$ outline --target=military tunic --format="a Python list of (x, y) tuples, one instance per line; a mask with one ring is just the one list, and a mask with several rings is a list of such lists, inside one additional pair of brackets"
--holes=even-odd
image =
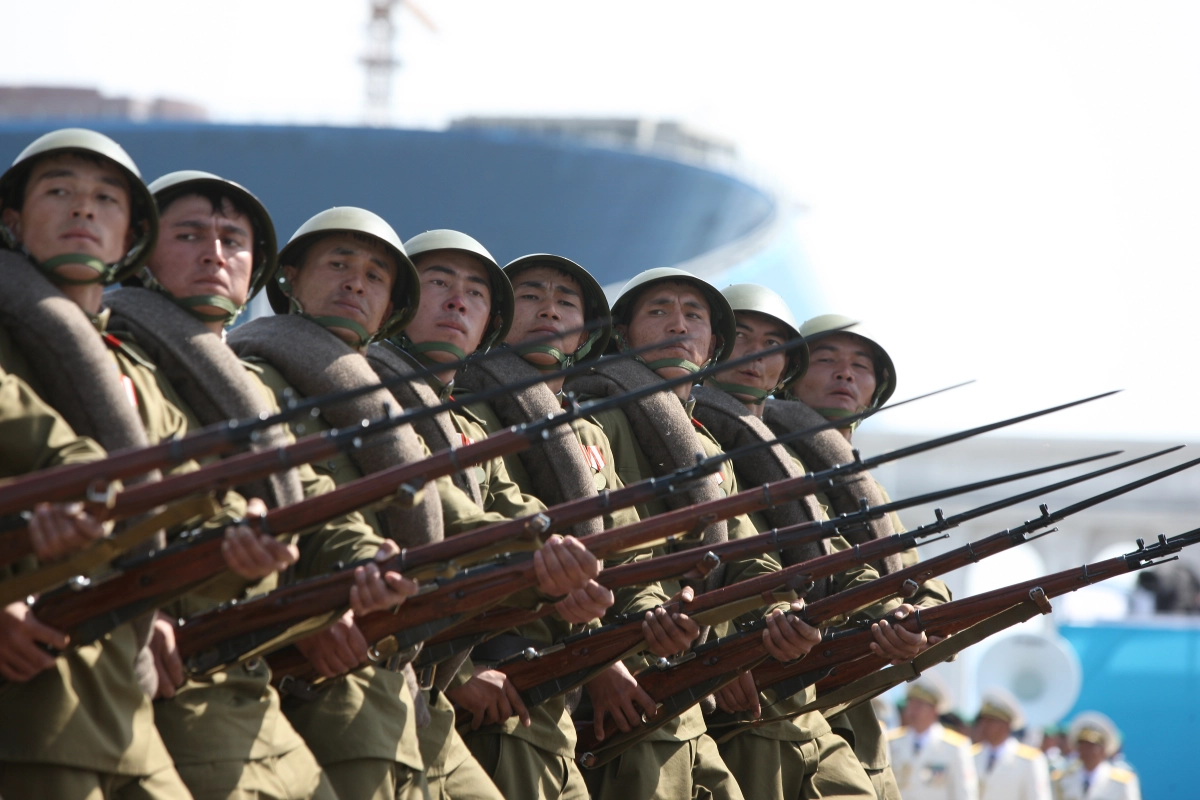
[(1131, 771), (1117, 767), (1106, 761), (1099, 764), (1092, 773), (1088, 774), (1079, 761), (1075, 760), (1070, 763), (1066, 769), (1055, 772), (1052, 776), (1054, 800), (1141, 800), (1140, 784), (1137, 775)]
[[(153, 708), (134, 677), (134, 663), (139, 649), (133, 626), (127, 622), (93, 643), (74, 648), (56, 660), (55, 665), (26, 683), (7, 683), (0, 690), (0, 794), (11, 797), (62, 796), (85, 790), (107, 796), (137, 782), (149, 798), (176, 798), (189, 796), (154, 725)], [(17, 386), (17, 402), (34, 412), (37, 425), (26, 434), (34, 443), (24, 448), (31, 469), (48, 456), (47, 467), (57, 462), (84, 461), (102, 453), (97, 445), (76, 441), (68, 425), (39, 400), (35, 402), (38, 382), (23, 353), (17, 350), (9, 336), (0, 328), (0, 369), (22, 379), (26, 387)], [(0, 569), (0, 580), (37, 566), (36, 559), (32, 557)], [(6, 459), (19, 458), (20, 449), (6, 449)], [(10, 430), (18, 434), (20, 425), (13, 420)]]
[[(402, 673), (368, 664), (330, 684), (313, 699), (286, 698), (283, 710), (325, 770), (340, 797), (361, 796), (363, 783), (373, 783), (372, 797), (382, 800), (424, 785), (424, 769), (413, 710), (413, 699)], [(363, 476), (360, 469), (343, 453), (330, 460), (312, 464), (316, 472), (339, 486)], [(301, 397), (274, 366), (257, 360), (249, 360), (278, 403), (289, 390), (292, 398)], [(293, 432), (301, 436), (330, 429), (322, 417), (308, 418), (302, 423), (293, 423)], [(371, 537), (373, 545), (357, 553), (343, 551), (338, 559), (345, 563), (373, 556), (382, 540), (377, 533)], [(315, 574), (333, 567), (322, 554), (320, 565), (301, 557), (302, 574)], [(380, 530), (376, 512), (367, 509), (362, 513), (371, 528)]]
[[(633, 800), (688, 797), (695, 791), (707, 790), (716, 798), (742, 798), (742, 793), (706, 731), (702, 710), (697, 705), (649, 735), (614, 760), (584, 775), (596, 800)], [(641, 447), (623, 410), (611, 409), (592, 416), (612, 445), (617, 475), (625, 486), (655, 475), (650, 459)], [(667, 579), (643, 588), (633, 587), (615, 590), (616, 601), (609, 614), (641, 614), (666, 602), (682, 588), (677, 579)], [(779, 569), (767, 559), (751, 559), (727, 565), (725, 583)], [(740, 516), (727, 520), (729, 539), (757, 534), (749, 518)], [(732, 471), (727, 464), (712, 479), (727, 494), (738, 490)], [(697, 424), (697, 443), (708, 456), (721, 450), (709, 433)], [(636, 508), (640, 519), (667, 511), (664, 503), (654, 502)], [(635, 674), (651, 660), (640, 654), (626, 660), (626, 666)], [(663, 547), (632, 557), (640, 559), (664, 553)]]
[(1009, 738), (997, 748), (978, 742), (972, 749), (976, 771), (980, 784), (979, 800), (1051, 800), (1050, 771), (1045, 757), (1039, 749), (1019, 743), (1015, 738)]
[(922, 736), (903, 726), (888, 732), (887, 738), (890, 743), (893, 767), (899, 788), (905, 800), (979, 800), (979, 786), (969, 739), (935, 722)]
[[(480, 762), (487, 768), (506, 797), (587, 798), (587, 789), (574, 761), (576, 736), (574, 724), (563, 697), (558, 697), (530, 709), (531, 725), (527, 728), (515, 717), (497, 725), (466, 735), (465, 741)], [(596, 488), (615, 490), (623, 486), (613, 466), (610, 446), (602, 431), (595, 423), (585, 419), (575, 419), (571, 426), (589, 462)], [(575, 632), (574, 627), (554, 615), (516, 629), (514, 635), (546, 646)], [(511, 454), (504, 459), (506, 470), (518, 489), (526, 495), (537, 496), (537, 491), (520, 458)], [(489, 405), (481, 403), (469, 406), (467, 412), (489, 435), (505, 428)], [(607, 513), (603, 520), (605, 529), (637, 521), (637, 514), (632, 508)]]

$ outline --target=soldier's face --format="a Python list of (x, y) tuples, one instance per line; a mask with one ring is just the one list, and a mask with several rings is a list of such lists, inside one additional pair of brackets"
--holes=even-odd
[[(315, 316), (335, 316), (355, 321), (373, 334), (392, 313), (391, 290), (397, 275), (397, 266), (390, 252), (382, 243), (370, 236), (333, 233), (320, 238), (309, 247), (302, 269), (285, 265), (284, 271), (293, 287), (293, 294), (307, 314)], [(347, 330), (332, 328), (333, 332), (351, 341), (354, 335)]]
[(994, 746), (999, 746), (1010, 736), (1010, 725), (1002, 720), (988, 716), (981, 716), (976, 723), (976, 732), (980, 739)]
[[(4, 222), (33, 257), (40, 262), (69, 253), (81, 253), (98, 258), (107, 264), (119, 261), (132, 244), (130, 195), (125, 177), (117, 167), (103, 159), (95, 161), (68, 153), (41, 158), (33, 167), (27, 182), (21, 211), (6, 208), (3, 213)], [(86, 267), (66, 265), (55, 271), (64, 278), (86, 280), (94, 278), (95, 273)]]
[[(735, 359), (771, 348), (787, 341), (788, 332), (768, 316), (752, 312), (738, 312), (736, 316), (737, 322), (737, 331), (731, 358)], [(770, 392), (778, 385), (787, 366), (788, 358), (786, 353), (778, 352), (716, 374), (716, 380), (725, 383), (742, 385)], [(734, 396), (748, 401), (755, 398), (748, 395), (740, 396), (734, 391)]]
[(1084, 767), (1090, 771), (1096, 768), (1105, 758), (1104, 745), (1096, 742), (1076, 741), (1076, 751)]
[[(534, 340), (558, 349), (567, 354), (574, 352), (587, 339), (585, 331), (562, 337), (563, 332), (581, 328), (584, 323), (584, 311), (582, 290), (577, 280), (554, 267), (531, 267), (519, 273), (514, 280), (515, 306), (514, 322), (506, 339), (507, 344), (518, 345)], [(525, 356), (529, 361), (550, 366), (556, 362), (547, 353), (533, 353)]]
[[(417, 344), (434, 341), (451, 343), (469, 354), (478, 347), (491, 321), (492, 291), (486, 267), (479, 259), (465, 252), (456, 250), (442, 250), (419, 254), (415, 262), (421, 281), (420, 305), (416, 316), (405, 330), (410, 339)], [(429, 358), (445, 363), (456, 360), (451, 353), (435, 350), (428, 353)]]
[[(253, 227), (249, 217), (237, 211), (227, 202), (215, 208), (208, 199), (195, 195), (186, 195), (174, 201), (161, 213), (159, 238), (148, 264), (153, 275), (167, 291), (178, 298), (206, 295), (214, 295), (226, 298), (239, 306), (246, 303), (253, 265)], [(200, 307), (201, 313), (219, 313), (220, 309)]]
[(907, 701), (902, 714), (902, 720), (905, 725), (913, 728), (918, 732), (923, 732), (938, 720), (937, 707), (928, 702), (910, 697)]
[(859, 337), (849, 334), (835, 334), (822, 338), (811, 346), (809, 367), (805, 375), (790, 387), (790, 393), (812, 408), (835, 408), (857, 413), (867, 408), (875, 391), (876, 383), (874, 359), (871, 347)]
[[(687, 360), (697, 365), (703, 365), (711, 358), (716, 346), (716, 337), (712, 330), (710, 307), (704, 295), (689, 283), (665, 281), (651, 285), (637, 298), (632, 309), (629, 324), (616, 326), (631, 347), (636, 348), (679, 338), (679, 342), (648, 351), (641, 356), (646, 362), (670, 358)], [(687, 370), (674, 367), (665, 367), (656, 371), (665, 379), (682, 376)]]

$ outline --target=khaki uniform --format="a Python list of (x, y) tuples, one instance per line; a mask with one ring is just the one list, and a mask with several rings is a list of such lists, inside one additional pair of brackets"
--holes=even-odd
[[(616, 759), (584, 775), (596, 800), (641, 800), (692, 797), (693, 793), (706, 791), (716, 798), (741, 798), (743, 794), (707, 732), (702, 711), (695, 706), (651, 734)], [(611, 444), (618, 476), (625, 486), (655, 475), (649, 459), (637, 441), (628, 419), (620, 409), (609, 409), (593, 417)], [(681, 589), (680, 581), (671, 578), (643, 588), (633, 587), (616, 590), (611, 614), (640, 614), (666, 602)], [(728, 564), (725, 577), (727, 583), (779, 569), (764, 558)], [(756, 531), (747, 516), (727, 520), (729, 539), (755, 535)], [(727, 464), (714, 479), (725, 493), (736, 492), (736, 480)], [(698, 426), (697, 442), (709, 456), (721, 450), (707, 431)], [(637, 507), (638, 518), (645, 518), (667, 510), (662, 502)], [(626, 665), (635, 673), (649, 663), (649, 657), (638, 655), (627, 660)], [(665, 553), (662, 547), (633, 557), (640, 559)]]
[(893, 767), (899, 788), (905, 800), (978, 800), (979, 786), (969, 739), (934, 722), (923, 737), (916, 736), (912, 730), (903, 727), (890, 731), (887, 736), (890, 743)]
[[(155, 727), (152, 706), (134, 678), (134, 663), (138, 648), (133, 626), (125, 623), (94, 643), (77, 647), (57, 659), (54, 666), (24, 684), (10, 683), (0, 688), (0, 794), (9, 797), (62, 797), (72, 796), (190, 798)], [(24, 385), (9, 383), (16, 391), (8, 431), (28, 443), (12, 450), (5, 446), (6, 469), (20, 470), (22, 458), (33, 468), (44, 459), (47, 467), (57, 461), (86, 461), (103, 454), (98, 445), (75, 438), (68, 425), (36, 396), (37, 381), (23, 353), (17, 350), (8, 336), (0, 329), (0, 369), (22, 379)], [(38, 566), (33, 556), (0, 569), (0, 580)], [(22, 437), (19, 414), (28, 413), (31, 425)], [(146, 398), (146, 405), (156, 404), (158, 397)]]
[[(425, 795), (424, 769), (413, 710), (413, 699), (401, 672), (368, 665), (331, 683), (312, 700), (291, 697), (284, 699), (283, 711), (314, 754), (341, 798), (361, 797), (379, 800)], [(363, 476), (359, 468), (343, 453), (328, 461), (313, 463), (315, 472), (338, 486)], [(278, 403), (289, 389), (293, 398), (301, 397), (274, 366), (258, 361), (249, 362)], [(373, 556), (382, 540), (375, 532), (367, 540), (370, 544), (355, 553), (355, 548), (336, 547), (337, 559), (345, 563)], [(315, 574), (332, 568), (331, 552), (312, 551), (313, 561), (301, 556), (302, 574)], [(305, 432), (312, 433), (330, 429), (322, 418), (305, 418)], [(363, 516), (375, 531), (380, 530), (375, 512), (366, 509)]]
[[(563, 697), (558, 697), (530, 709), (531, 725), (526, 729), (515, 716), (499, 725), (468, 734), (464, 739), (480, 762), (489, 772), (506, 797), (539, 798), (586, 798), (588, 794), (583, 777), (574, 762), (576, 735), (574, 724)], [(578, 418), (570, 424), (585, 453), (592, 452), (590, 463), (596, 488), (616, 490), (623, 486), (615, 470), (608, 440), (595, 422)], [(576, 631), (574, 627), (554, 615), (513, 630), (513, 635), (548, 646)], [(537, 496), (537, 492), (519, 456), (512, 455), (503, 459), (507, 472), (522, 494)], [(489, 406), (481, 403), (469, 407), (468, 413), (489, 435), (505, 428)], [(636, 510), (624, 509), (604, 515), (605, 529), (637, 521)]]
[(38, 397), (24, 381), (15, 375), (0, 374), (0, 441), (5, 445), (0, 450), (0, 479), (9, 478), (56, 466), (97, 461), (106, 455), (102, 447), (90, 438), (77, 436), (57, 412)]
[(1092, 774), (1088, 775), (1080, 762), (1076, 760), (1070, 763), (1067, 768), (1052, 774), (1053, 793), (1055, 800), (1141, 800), (1140, 784), (1136, 774), (1128, 770), (1116, 767), (1106, 761), (1097, 766)]
[[(720, 752), (747, 797), (784, 799), (834, 796), (872, 798), (877, 793), (850, 745), (833, 731), (829, 722), (818, 712), (808, 712), (752, 728), (720, 743)], [(772, 690), (759, 695), (765, 717), (792, 715), (816, 698), (816, 688), (811, 686), (787, 698), (777, 698)], [(876, 579), (877, 573), (869, 565), (860, 565), (833, 576), (830, 589), (831, 593), (847, 590)], [(839, 535), (828, 540), (831, 552), (848, 549), (850, 545)], [(760, 531), (770, 530), (770, 525), (758, 513), (750, 516)], [(793, 455), (799, 469), (805, 473), (804, 465)]]
[(998, 748), (994, 749), (982, 743), (976, 744), (972, 750), (976, 771), (980, 784), (979, 800), (1051, 800), (1050, 772), (1046, 759), (1040, 750), (1020, 743), (1010, 737)]
[[(863, 703), (848, 711), (829, 720), (833, 730), (849, 742), (875, 788), (878, 800), (899, 800), (900, 793), (889, 759), (888, 749), (882, 728), (870, 703)], [(913, 596), (904, 601), (919, 607), (930, 607), (949, 602), (952, 598), (950, 590), (942, 580), (932, 579), (923, 584)], [(911, 548), (900, 554), (904, 569), (919, 562), (918, 550)], [(896, 513), (892, 512), (889, 517), (894, 533), (903, 533), (907, 530)], [(900, 602), (894, 601), (871, 610), (875, 616), (886, 613)], [(891, 501), (884, 488), (876, 483), (886, 503)]]
[[(227, 797), (238, 792), (264, 797), (299, 798), (332, 798), (333, 792), (309, 748), (282, 713), (280, 697), (270, 684), (271, 674), (264, 661), (257, 659), (202, 678), (188, 678), (171, 699), (156, 702), (155, 721), (180, 773), (197, 799)], [(372, 556), (380, 543), (357, 513), (330, 522), (301, 542), (307, 568), (298, 568), (300, 575), (324, 572), (334, 561)], [(125, 343), (128, 374), (139, 396), (150, 392), (151, 381), (174, 410), (144, 416), (152, 442), (169, 435), (181, 436), (203, 426), (189, 405), (161, 374), (148, 365), (144, 352), (131, 340)], [(266, 593), (280, 585), (276, 574), (250, 585), (230, 572), (163, 609), (173, 618), (185, 618), (208, 610), (223, 602)], [(333, 482), (303, 465), (297, 470), (306, 498), (333, 490)], [(245, 501), (232, 491), (225, 496), (225, 515), (245, 513)], [(261, 386), (264, 398), (274, 405), (274, 397), (260, 381), (258, 368), (246, 365), (251, 378)]]

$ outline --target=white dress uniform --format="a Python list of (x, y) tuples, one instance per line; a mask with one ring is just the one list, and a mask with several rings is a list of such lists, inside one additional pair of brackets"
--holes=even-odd
[(1050, 772), (1046, 758), (1040, 750), (1020, 743), (1011, 736), (996, 749), (984, 743), (976, 744), (973, 749), (975, 767), (980, 783), (979, 800), (1051, 800)]
[(894, 775), (904, 800), (978, 800), (978, 783), (974, 763), (971, 757), (969, 739), (934, 722), (923, 736), (904, 726), (888, 733)]
[(1090, 776), (1079, 761), (1073, 761), (1064, 771), (1056, 773), (1053, 777), (1054, 793), (1055, 800), (1141, 800), (1140, 785), (1135, 773), (1114, 766), (1106, 761), (1099, 764)]

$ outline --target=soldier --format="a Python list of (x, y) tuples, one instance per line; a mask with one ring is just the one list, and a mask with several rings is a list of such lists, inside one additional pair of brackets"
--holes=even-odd
[[(782, 698), (771, 706), (771, 717), (781, 719), (723, 739), (721, 753), (746, 794), (757, 797), (857, 796), (873, 798), (876, 791), (850, 746), (832, 731), (825, 719), (816, 711), (786, 719), (790, 710), (799, 708), (815, 699), (815, 688), (811, 687), (790, 698)], [(731, 358), (739, 358), (802, 337), (783, 298), (764, 286), (740, 284), (721, 290), (736, 316), (737, 333)], [(751, 417), (761, 418), (765, 400), (805, 371), (809, 354), (805, 348), (775, 353), (717, 374), (707, 382), (741, 402)], [(757, 719), (766, 700), (758, 696), (748, 672), (744, 692), (735, 684), (718, 695), (718, 703), (726, 712), (748, 711)], [(878, 577), (872, 566), (865, 565), (834, 576), (827, 586), (815, 587), (808, 595), (812, 598), (846, 589)], [(788, 565), (850, 546), (840, 537), (832, 537), (825, 548), (816, 546), (782, 556)], [(760, 531), (788, 524), (793, 520), (768, 521), (752, 518)], [(784, 448), (796, 465), (796, 475), (807, 471), (794, 451)], [(886, 613), (894, 603), (869, 610), (871, 615)], [(822, 518), (822, 511), (814, 505), (807, 517)], [(901, 659), (909, 653), (896, 651), (890, 655)], [(773, 641), (774, 631), (768, 628), (767, 641)], [(892, 647), (877, 632), (878, 639), (888, 648)], [(774, 763), (778, 769), (763, 768)]]
[[(382, 347), (403, 358), (413, 358), (431, 367), (463, 359), (467, 353), (484, 353), (505, 337), (513, 323), (514, 303), (511, 283), (487, 250), (476, 240), (458, 231), (436, 230), (419, 234), (405, 243), (421, 279), (422, 302), (414, 321)], [(447, 698), (462, 710), (472, 729), (501, 724), (501, 733), (474, 737), (473, 747), (505, 796), (523, 796), (526, 791), (554, 793), (574, 790), (561, 712), (549, 707), (530, 713), (504, 674), (467, 656), (435, 701)], [(539, 584), (545, 597), (569, 596), (557, 608), (566, 623), (583, 623), (600, 615), (611, 602), (611, 595), (592, 580), (600, 567), (577, 539), (553, 536), (547, 556), (548, 574)], [(473, 491), (486, 514), (509, 519), (538, 513), (546, 507), (514, 482), (504, 459), (496, 459), (475, 467)], [(477, 406), (455, 410), (448, 416), (462, 444), (478, 441), (489, 434), (487, 407)], [(459, 797), (454, 785), (467, 782), (454, 774), (465, 753), (450, 753), (444, 747), (432, 760), (445, 775), (441, 786), (447, 797)], [(455, 369), (440, 372), (431, 384), (441, 397), (449, 397), (454, 388)], [(434, 705), (435, 723), (450, 710)], [(561, 579), (557, 588), (548, 582), (549, 573)], [(462, 526), (448, 519), (447, 531)], [(511, 767), (497, 768), (502, 756)], [(479, 769), (473, 757), (470, 769)], [(451, 731), (451, 743), (459, 735)]]
[(994, 688), (984, 692), (975, 728), (981, 740), (973, 748), (976, 772), (980, 781), (980, 800), (1050, 800), (1049, 766), (1040, 750), (1020, 743), (1011, 734), (1024, 727), (1024, 715), (1017, 699), (1004, 689)]
[(1052, 778), (1056, 800), (1141, 800), (1140, 784), (1136, 774), (1131, 771), (1114, 766), (1111, 761), (1121, 748), (1121, 735), (1112, 720), (1099, 712), (1087, 711), (1076, 716), (1069, 729), (1068, 740), (1076, 751), (1077, 757), (1065, 770), (1052, 773)]
[[(109, 447), (135, 446), (160, 439), (179, 414), (148, 377), (137, 355), (105, 332), (101, 303), (104, 286), (139, 268), (156, 238), (157, 220), (153, 200), (130, 157), (112, 140), (88, 130), (68, 129), (48, 133), (29, 146), (0, 179), (4, 242), (26, 258), (5, 258), (5, 333), (2, 346), (4, 369), (20, 376), (75, 426), (93, 429), (99, 442)], [(4, 689), (4, 721), (0, 728), (0, 791), (10, 796), (190, 797), (156, 731), (147, 694), (155, 693), (157, 680), (147, 649), (150, 620), (121, 625), (96, 643), (75, 648), (53, 662), (31, 665), (37, 677)], [(229, 528), (224, 553), (229, 568), (245, 579), (259, 580), (295, 559), (294, 553), (262, 538), (243, 525)], [(62, 649), (66, 637), (38, 625), (21, 603), (5, 609), (4, 628)], [(62, 345), (50, 359), (42, 348), (50, 340)]]
[[(224, 331), (275, 268), (276, 254), (274, 227), (264, 206), (245, 188), (210, 173), (183, 171), (163, 176), (149, 186), (159, 208), (161, 235), (145, 267), (126, 283), (133, 287), (107, 295), (117, 336), (156, 363), (155, 378), (192, 428), (279, 410), (254, 367), (239, 361), (223, 340)], [(210, 609), (222, 601), (264, 593), (279, 585), (276, 575), (251, 585), (232, 584), (189, 594), (158, 615), (152, 642), (160, 678), (156, 723), (181, 775), (197, 797), (226, 797), (240, 792), (293, 797), (334, 797), (333, 790), (308, 748), (281, 712), (278, 693), (270, 685), (270, 671), (260, 658), (231, 667), (210, 676), (184, 679), (183, 665), (175, 648), (173, 621)], [(322, 572), (336, 562), (395, 555), (396, 548), (374, 534), (357, 513), (333, 521), (303, 539), (300, 576)], [(396, 605), (416, 590), (413, 583), (369, 565), (360, 569), (348, 603), (357, 615)], [(306, 466), (250, 488), (277, 506), (333, 490), (333, 482)], [(303, 645), (312, 648), (337, 637), (337, 628)], [(284, 433), (263, 445), (287, 445), (292, 439)]]
[[(639, 358), (652, 374), (634, 364), (608, 378), (624, 388), (632, 388), (632, 382), (675, 378), (702, 369), (702, 365), (727, 358), (733, 347), (735, 323), (727, 302), (713, 287), (684, 271), (666, 268), (645, 272), (628, 281), (612, 310), (618, 346), (635, 348), (668, 341)], [(586, 777), (595, 797), (675, 797), (707, 792), (716, 797), (742, 797), (742, 792), (706, 732), (700, 707), (694, 707)], [(660, 473), (668, 466), (690, 464), (697, 449), (708, 457), (721, 452), (717, 439), (692, 416), (691, 386), (684, 384), (672, 390), (677, 400), (661, 394), (654, 400), (595, 416), (612, 444), (619, 475), (627, 484)], [(677, 580), (666, 580), (643, 589), (619, 590), (614, 610), (620, 614), (645, 613), (643, 628), (650, 652), (663, 658), (690, 648), (701, 632), (699, 626), (684, 614), (668, 615), (660, 605), (674, 596), (691, 596), (692, 587), (682, 588)], [(820, 635), (794, 619), (773, 615), (769, 623), (777, 637), (768, 641), (768, 649), (778, 658), (790, 660), (807, 652)], [(770, 556), (734, 563), (712, 577), (713, 584), (728, 583), (780, 568)], [(717, 534), (735, 538), (758, 533), (749, 519), (743, 516), (729, 520)], [(737, 479), (727, 463), (708, 490), (723, 494), (737, 491)], [(587, 378), (572, 384), (585, 392), (590, 386), (603, 391), (604, 381)], [(628, 731), (636, 720), (614, 717), (619, 729)], [(662, 503), (638, 511), (643, 516), (663, 511)], [(635, 667), (645, 662), (640, 656), (629, 661)]]
[(902, 718), (906, 726), (891, 731), (887, 734), (897, 783), (905, 800), (976, 800), (979, 796), (979, 787), (968, 738), (945, 728), (938, 721), (938, 716), (949, 709), (945, 688), (935, 675), (927, 674), (908, 685)]
[[(607, 323), (591, 331), (582, 330), (585, 321), (607, 320), (610, 308), (601, 288), (583, 267), (565, 258), (544, 253), (520, 257), (503, 268), (515, 291), (514, 319), (504, 341), (522, 358), (492, 359), (483, 367), (503, 384), (534, 374), (533, 370), (554, 371), (600, 356), (610, 337)], [(507, 798), (587, 798), (587, 789), (575, 761), (575, 727), (562, 696), (527, 710), (514, 691), (514, 704), (519, 717), (529, 716), (530, 726), (521, 725), (517, 716), (467, 735), (464, 740)], [(623, 485), (615, 471), (609, 442), (597, 424), (585, 418), (573, 421), (564, 440), (553, 440), (505, 460), (508, 472), (520, 490), (550, 505), (594, 494), (597, 489), (617, 489)], [(515, 405), (510, 397), (473, 405), (469, 408), (489, 434), (558, 411), (563, 379), (552, 374), (546, 382), (522, 391)], [(475, 663), (503, 658), (533, 643), (543, 647), (573, 632), (572, 626), (556, 615), (522, 627), (477, 646), (471, 655)], [(625, 713), (617, 685), (636, 684), (622, 665), (598, 678), (593, 691), (601, 698), (595, 714)], [(604, 529), (637, 521), (633, 508), (604, 515)], [(597, 584), (597, 602), (612, 603), (612, 593)], [(525, 412), (517, 411), (518, 404), (530, 408)]]
[[(828, 420), (835, 421), (885, 404), (896, 389), (896, 371), (889, 354), (852, 319), (834, 314), (817, 316), (805, 322), (800, 329), (810, 346), (810, 363), (807, 371), (786, 386), (786, 395), (807, 405)], [(862, 704), (847, 713), (829, 720), (834, 730), (851, 741), (876, 790), (879, 800), (895, 800), (899, 796), (883, 737), (878, 734), (879, 726), (869, 705)], [(933, 643), (922, 634), (912, 634), (904, 629), (881, 623), (875, 627), (876, 641), (871, 647), (877, 655), (895, 663), (911, 658)], [(924, 583), (908, 600), (902, 613), (911, 613), (914, 608), (941, 604), (952, 599), (948, 587), (941, 580), (931, 580)], [(906, 567), (918, 561), (916, 549), (902, 553), (896, 566)], [(895, 513), (889, 516), (891, 531), (901, 533), (906, 530)], [(858, 422), (838, 430), (850, 443)], [(881, 501), (889, 499), (882, 487), (878, 487)]]

